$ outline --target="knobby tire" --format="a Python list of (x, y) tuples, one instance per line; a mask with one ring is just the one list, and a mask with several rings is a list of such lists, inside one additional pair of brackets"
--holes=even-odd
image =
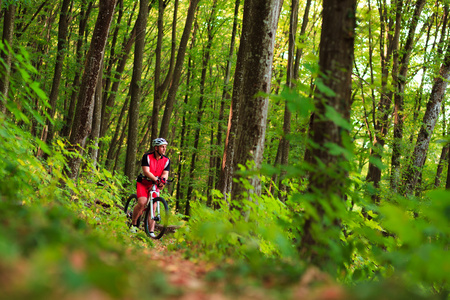
[[(157, 197), (152, 200), (154, 204), (159, 202), (160, 206), (161, 220), (157, 221), (156, 221), (154, 234), (157, 236), (153, 237), (153, 239), (159, 239), (163, 236), (166, 231), (168, 224), (169, 214), (169, 210), (167, 202), (161, 197)], [(150, 235), (149, 224), (149, 219), (151, 219), (151, 213), (150, 209), (152, 209), (149, 204), (145, 211), (144, 224), (145, 231), (147, 235), (151, 237)], [(155, 210), (155, 214), (157, 213)]]
[[(124, 209), (124, 211), (127, 217), (127, 222), (128, 220), (130, 227), (132, 222), (131, 213), (132, 213), (134, 208), (137, 203), (137, 195), (135, 194), (133, 194), (129, 196), (126, 202)], [(137, 219), (137, 221), (136, 226), (139, 227), (142, 215)]]

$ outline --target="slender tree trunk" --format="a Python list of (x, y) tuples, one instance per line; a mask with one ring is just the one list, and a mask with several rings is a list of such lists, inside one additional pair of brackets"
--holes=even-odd
[(176, 94), (178, 90), (180, 78), (184, 63), (184, 59), (186, 51), (187, 44), (191, 31), (192, 26), (194, 19), (197, 6), (200, 0), (190, 0), (190, 4), (188, 10), (184, 30), (181, 39), (179, 47), (173, 76), (171, 86), (170, 86), (166, 102), (163, 118), (161, 124), (160, 132), (159, 136), (165, 138), (168, 136), (169, 130), (170, 120), (174, 106)]
[[(7, 47), (5, 51), (0, 53), (0, 58), (3, 60), (4, 64), (0, 64), (0, 93), (3, 99), (0, 98), (0, 111), (4, 113), (6, 112), (6, 103), (8, 98), (9, 86), (9, 80), (12, 58), (10, 51)], [(2, 39), (3, 44), (5, 44), (12, 48), (13, 41), (14, 25), (16, 8), (16, 4), (10, 4), (5, 10)]]
[(165, 6), (165, 0), (159, 0), (159, 5), (157, 26), (158, 28), (157, 44), (155, 52), (156, 61), (155, 59), (154, 86), (154, 93), (153, 110), (151, 120), (151, 140), (152, 140), (158, 137), (158, 124), (159, 120), (160, 104), (162, 96), (168, 85), (172, 76), (174, 63), (175, 49), (176, 30), (176, 26), (178, 6), (178, 0), (175, 1), (174, 10), (172, 29), (172, 48), (169, 66), (169, 70), (163, 83), (160, 82), (161, 72), (162, 41), (164, 37), (163, 18)]
[[(306, 40), (306, 31), (309, 21), (309, 13), (311, 5), (311, 0), (307, 0), (306, 3), (302, 21), (302, 25), (300, 33), (300, 37), (299, 42), (302, 43)], [(300, 61), (303, 55), (303, 47), (297, 47), (296, 53), (295, 55), (294, 70), (293, 75), (295, 79), (299, 79), (299, 69)]]
[[(334, 144), (344, 148), (343, 139), (348, 132), (348, 128), (343, 128), (332, 120), (326, 118), (326, 111), (330, 108), (334, 109), (346, 121), (350, 121), (352, 74), (354, 47), (354, 37), (356, 22), (356, 0), (324, 0), (322, 13), (323, 19), (320, 43), (319, 66), (321, 74), (324, 74), (323, 83), (333, 91), (334, 95), (322, 94), (319, 89), (316, 100), (316, 116), (313, 121), (312, 127), (314, 144), (319, 146), (314, 151), (315, 158), (312, 162), (312, 168), (308, 190), (313, 193), (319, 193), (321, 198), (330, 199), (333, 194), (343, 198), (343, 190), (347, 176), (345, 165), (346, 159), (341, 155), (332, 155), (326, 145)], [(303, 234), (301, 242), (301, 248), (311, 260), (315, 260), (315, 245), (319, 244), (314, 228), (318, 230), (315, 226), (321, 226), (325, 211), (319, 203), (314, 203), (319, 220), (315, 221), (311, 216), (307, 217), (303, 227)], [(339, 220), (330, 220), (335, 223)]]
[[(185, 159), (185, 151), (186, 153), (185, 141), (187, 140), (186, 136), (186, 132), (190, 132), (189, 128), (186, 128), (186, 115), (189, 115), (189, 111), (187, 110), (187, 106), (189, 98), (192, 92), (192, 87), (190, 83), (192, 75), (192, 58), (190, 53), (188, 61), (187, 78), (186, 82), (187, 90), (184, 99), (184, 108), (185, 112), (183, 113), (182, 122), (181, 135), (180, 148), (179, 161), (177, 173), (178, 180), (177, 185), (177, 193), (176, 208), (176, 212), (181, 212), (181, 203), (184, 198), (184, 191), (182, 187), (182, 182), (185, 183), (190, 179), (184, 181), (182, 176), (183, 168), (183, 163)], [(190, 46), (190, 51), (195, 47), (197, 31), (198, 27), (195, 23)]]
[(438, 119), (443, 99), (450, 77), (450, 44), (446, 50), (446, 54), (438, 76), (435, 79), (428, 103), (427, 102), (427, 107), (419, 134), (417, 139), (412, 157), (412, 161), (405, 175), (405, 193), (409, 194), (413, 193), (421, 173), (422, 167), (424, 166), (430, 141), (434, 130), (435, 125)]
[(116, 152), (114, 156), (114, 169), (113, 167), (114, 172), (117, 172), (118, 170), (119, 164), (118, 162), (120, 157), (120, 153), (122, 148), (127, 131), (129, 118), (126, 118), (125, 120), (125, 124), (124, 126), (118, 142), (118, 146)]
[[(217, 146), (222, 145), (222, 137), (223, 131), (222, 127), (222, 122), (224, 119), (224, 112), (226, 103), (231, 99), (231, 92), (230, 81), (232, 61), (234, 52), (236, 37), (240, 0), (236, 0), (235, 5), (234, 17), (232, 33), (230, 45), (230, 50), (228, 56), (225, 73), (224, 86), (222, 94), (222, 98), (218, 121), (217, 142)], [(225, 156), (226, 150), (224, 150), (222, 156), (222, 160), (218, 157), (216, 161), (217, 178), (216, 189), (220, 190), (224, 195), (225, 193), (224, 186), (226, 186), (224, 181), (226, 178), (222, 162), (227, 161)], [(225, 143), (225, 149), (227, 144)]]
[[(435, 178), (435, 188), (439, 188), (439, 187), (441, 183), (441, 177), (444, 167), (446, 163), (450, 163), (447, 159), (448, 152), (450, 151), (450, 143), (448, 143), (443, 146), (441, 153), (438, 165)], [(447, 114), (446, 110), (445, 101), (443, 101), (442, 104), (442, 114), (443, 134), (446, 138), (450, 137), (450, 125), (447, 129), (447, 119), (446, 121)]]
[(447, 159), (450, 148), (450, 146), (448, 145), (447, 145), (442, 148), (442, 149), (438, 165), (435, 178), (435, 182), (434, 184), (435, 188), (439, 188), (439, 187), (441, 183), (441, 177), (444, 167), (446, 163), (449, 163), (448, 159)]
[(450, 190), (450, 151), (448, 151), (448, 159), (447, 157), (448, 167), (447, 173), (446, 188), (448, 190)]
[[(70, 98), (69, 107), (67, 111), (64, 116), (64, 125), (61, 131), (61, 135), (65, 137), (70, 137), (73, 124), (76, 107), (76, 101), (79, 90), (81, 74), (82, 70), (76, 70), (72, 85), (73, 89)], [(76, 50), (76, 56), (75, 60), (77, 66), (81, 66), (82, 64), (84, 52), (82, 49), (84, 43), (83, 38), (86, 28), (88, 19), (92, 10), (93, 1), (92, 3), (91, 1), (85, 11), (85, 0), (83, 0), (81, 6), (81, 10), (79, 14), (79, 24), (77, 41)]]
[(160, 103), (162, 95), (162, 91), (159, 89), (160, 85), (161, 67), (162, 42), (164, 37), (163, 25), (164, 11), (165, 9), (164, 0), (159, 0), (158, 16), (157, 23), (158, 32), (157, 37), (157, 42), (155, 52), (155, 61), (154, 84), (154, 91), (153, 110), (151, 120), (151, 125), (152, 131), (151, 136), (151, 140), (157, 138), (158, 128), (158, 119), (160, 107)]
[[(382, 36), (380, 40), (381, 66), (381, 90), (380, 99), (377, 105), (373, 104), (373, 111), (372, 109), (374, 132), (370, 156), (379, 161), (382, 159), (383, 149), (386, 142), (386, 136), (388, 132), (389, 124), (389, 117), (391, 113), (391, 93), (388, 88), (389, 66), (394, 53), (398, 53), (401, 25), (401, 20), (403, 5), (403, 0), (397, 0), (395, 12), (395, 21), (385, 19), (388, 14), (383, 13), (387, 7), (379, 7)], [(365, 181), (372, 182), (377, 189), (380, 185), (382, 170), (374, 161), (369, 161), (368, 173)], [(393, 59), (392, 75), (395, 79), (398, 67), (398, 54)], [(390, 27), (386, 28), (387, 24), (395, 24), (393, 37), (390, 33), (392, 30)], [(375, 202), (379, 202), (379, 195), (373, 195)], [(385, 44), (384, 35), (387, 35), (387, 44)]]
[(125, 174), (130, 180), (135, 176), (135, 169), (137, 145), (138, 129), (139, 112), (141, 97), (141, 81), (143, 57), (144, 53), (146, 29), (148, 14), (148, 0), (140, 0), (140, 8), (138, 18), (136, 22), (136, 35), (133, 72), (130, 90), (131, 97), (130, 101), (127, 144), (127, 152), (125, 164)]
[[(127, 110), (129, 97), (126, 97), (125, 102), (122, 107), (117, 123), (116, 129), (114, 135), (111, 140), (108, 151), (105, 165), (108, 169), (111, 165), (113, 160), (114, 160), (114, 156), (116, 147), (120, 147), (120, 143), (118, 138), (121, 128), (122, 121), (124, 118)], [(129, 121), (125, 121), (127, 125), (127, 123)], [(125, 129), (126, 125), (124, 125)]]
[[(98, 159), (98, 155), (99, 151), (98, 147), (99, 145), (100, 130), (101, 124), (102, 100), (102, 83), (103, 77), (102, 72), (100, 72), (97, 83), (96, 90), (94, 97), (94, 108), (93, 117), (92, 130), (90, 135), (90, 139), (92, 143), (91, 147), (89, 150), (90, 158), (94, 168), (96, 167)], [(103, 63), (101, 69), (103, 71)]]
[(201, 123), (204, 111), (203, 105), (205, 96), (205, 88), (206, 78), (211, 51), (212, 44), (214, 36), (214, 24), (216, 16), (216, 12), (217, 0), (214, 0), (213, 5), (211, 11), (210, 17), (207, 23), (207, 31), (208, 39), (206, 47), (203, 56), (201, 77), (200, 86), (200, 95), (198, 109), (197, 120), (196, 124), (197, 124), (194, 136), (194, 149), (191, 160), (191, 164), (189, 172), (189, 178), (186, 202), (185, 215), (190, 217), (190, 203), (192, 195), (195, 170), (197, 155), (199, 144), (201, 129)]
[(407, 79), (407, 75), (409, 67), (409, 63), (414, 41), (416, 28), (424, 5), (426, 1), (424, 0), (417, 0), (413, 17), (410, 23), (408, 35), (403, 51), (403, 55), (400, 64), (400, 70), (397, 78), (394, 78), (394, 83), (396, 87), (394, 97), (394, 141), (392, 149), (391, 170), (391, 175), (390, 182), (391, 188), (395, 191), (398, 187), (401, 176), (401, 168), (400, 168), (402, 152), (403, 129), (404, 107), (404, 93)]
[[(286, 79), (286, 85), (288, 89), (292, 89), (295, 85), (293, 81), (294, 79), (295, 70), (294, 68), (295, 54), (297, 25), (298, 21), (298, 16), (299, 0), (291, 0), (291, 14), (290, 21), (289, 38), (288, 57), (288, 61)], [(291, 132), (291, 113), (288, 107), (287, 101), (285, 101), (284, 121), (283, 126), (283, 135), (280, 142), (279, 146), (281, 155), (280, 160), (280, 164), (287, 167), (289, 159), (289, 149), (290, 147), (289, 136)], [(279, 187), (281, 194), (281, 199), (285, 202), (287, 198), (286, 194), (286, 185), (282, 183), (282, 181), (286, 175), (286, 171), (282, 170), (280, 178)]]
[[(244, 9), (243, 26), (235, 77), (232, 103), (238, 103), (238, 111), (237, 122), (230, 122), (231, 126), (236, 126), (236, 128), (230, 128), (230, 132), (235, 134), (234, 142), (228, 146), (226, 157), (232, 167), (225, 176), (235, 178), (239, 180), (239, 176), (232, 171), (239, 169), (239, 165), (246, 166), (248, 161), (253, 163), (252, 168), (259, 168), (263, 157), (268, 107), (268, 97), (260, 93), (270, 94), (273, 57), (273, 52), (278, 21), (283, 0), (250, 0), (244, 2)], [(245, 192), (251, 193), (260, 194), (261, 188), (259, 179), (255, 176), (249, 180), (254, 190), (248, 191), (242, 183), (234, 183), (231, 187), (231, 179), (227, 180), (230, 184), (231, 198), (237, 200)], [(231, 118), (236, 120), (236, 115)]]
[[(101, 0), (99, 4), (99, 12), (93, 34), (92, 40), (86, 58), (85, 68), (82, 79), (80, 91), (78, 99), (76, 116), (70, 139), (70, 143), (73, 151), (78, 151), (80, 154), (83, 153), (87, 138), (91, 129), (94, 104), (94, 98), (95, 90), (102, 63), (105, 48), (109, 31), (115, 10), (116, 0)], [(67, 156), (68, 172), (68, 176), (72, 179), (77, 179), (81, 158)]]
[[(216, 150), (214, 146), (214, 126), (211, 126), (210, 131), (210, 139), (211, 143), (210, 148), (210, 158), (208, 174), (207, 191), (207, 206), (210, 207), (212, 206), (212, 191), (214, 188), (214, 184), (216, 172), (215, 172), (214, 168), (216, 164), (216, 160), (217, 158), (216, 154)], [(212, 105), (211, 108), (213, 111), (216, 105)], [(213, 125), (213, 123), (210, 124)]]
[(114, 81), (108, 95), (107, 99), (102, 101), (105, 103), (102, 106), (103, 111), (102, 114), (101, 137), (105, 135), (108, 128), (108, 124), (111, 118), (112, 110), (108, 111), (108, 108), (114, 107), (116, 98), (118, 91), (122, 78), (124, 71), (127, 65), (130, 52), (133, 47), (135, 41), (136, 35), (136, 25), (131, 32), (129, 37), (124, 43), (122, 47), (121, 56), (117, 65), (114, 76)]
[[(64, 61), (66, 54), (67, 36), (68, 32), (69, 20), (69, 10), (70, 4), (73, 0), (62, 0), (58, 31), (58, 41), (56, 59), (54, 73), (51, 90), (49, 98), (49, 103), (51, 107), (48, 112), (51, 118), (54, 119), (56, 111), (60, 84)], [(51, 122), (47, 122), (48, 126), (47, 142), (51, 143), (54, 133), (54, 127)]]

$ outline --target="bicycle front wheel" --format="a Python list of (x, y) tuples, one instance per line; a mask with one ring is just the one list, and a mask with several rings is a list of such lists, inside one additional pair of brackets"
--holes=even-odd
[[(127, 224), (131, 226), (133, 210), (137, 203), (138, 202), (136, 194), (133, 194), (128, 197), (128, 198), (125, 205), (124, 210), (125, 213), (127, 218)], [(137, 227), (139, 227), (141, 219), (141, 216), (139, 216), (139, 218), (137, 220)]]
[[(168, 225), (169, 217), (169, 210), (167, 202), (162, 197), (156, 197), (153, 201), (155, 209), (153, 221), (155, 221), (154, 234), (156, 236), (152, 237), (150, 234), (151, 218), (151, 209), (150, 205), (146, 208), (145, 212), (144, 223), (145, 230), (148, 235), (154, 239), (159, 239), (163, 236), (166, 231)], [(159, 210), (158, 208), (159, 205)]]

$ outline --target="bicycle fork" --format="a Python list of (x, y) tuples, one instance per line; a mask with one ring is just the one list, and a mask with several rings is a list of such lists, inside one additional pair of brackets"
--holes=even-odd
[[(151, 220), (153, 220), (157, 222), (160, 221), (160, 204), (158, 200), (156, 203), (153, 202), (153, 198), (154, 199), (159, 196), (159, 194), (156, 190), (154, 185), (152, 188), (152, 190), (150, 193), (150, 202), (149, 204), (151, 209), (150, 210), (150, 214)], [(156, 205), (156, 209), (155, 209), (154, 205), (155, 203)]]

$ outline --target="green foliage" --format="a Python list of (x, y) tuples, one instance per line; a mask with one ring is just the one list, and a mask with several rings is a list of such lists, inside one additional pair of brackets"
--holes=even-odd
[[(114, 175), (101, 167), (94, 168), (88, 159), (84, 157), (84, 168), (78, 181), (72, 182), (64, 176), (65, 163), (63, 158), (68, 154), (63, 140), (56, 140), (51, 150), (0, 112), (1, 125), (0, 130), (0, 210), (2, 216), (0, 222), (0, 276), (6, 280), (1, 280), (2, 299), (58, 299), (70, 297), (89, 298), (93, 297), (110, 298), (151, 298), (176, 295), (177, 291), (168, 287), (165, 278), (141, 251), (152, 245), (148, 238), (139, 235), (134, 239), (129, 232), (121, 206), (121, 198), (125, 181), (121, 176)], [(14, 102), (7, 106), (10, 112), (28, 101), (29, 89), (19, 89)], [(44, 161), (35, 156), (39, 147), (50, 157)], [(13, 114), (19, 121), (28, 122), (20, 114)], [(35, 93), (37, 97), (43, 97), (40, 101), (47, 101), (43, 94)], [(12, 86), (17, 84), (12, 77)], [(32, 116), (34, 112), (24, 110)], [(31, 80), (27, 85), (34, 86)], [(102, 181), (103, 186), (96, 185)]]
[(230, 208), (218, 191), (214, 191), (214, 203), (221, 208), (214, 210), (206, 206), (206, 198), (199, 196), (201, 200), (192, 204), (192, 214), (187, 226), (176, 234), (178, 242), (192, 244), (207, 256), (213, 259), (222, 260), (227, 258), (244, 259), (251, 261), (263, 257), (282, 257), (287, 258), (295, 256), (295, 250), (289, 241), (291, 235), (287, 229), (288, 218), (289, 212), (284, 204), (277, 199), (269, 196), (254, 197), (251, 201), (247, 200), (233, 201)]

